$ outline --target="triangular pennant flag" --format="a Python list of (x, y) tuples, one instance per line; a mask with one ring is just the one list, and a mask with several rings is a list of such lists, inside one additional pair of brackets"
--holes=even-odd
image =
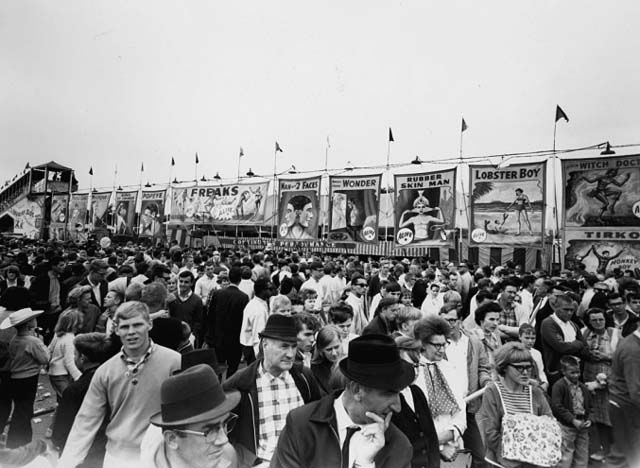
[(28, 161), (25, 166), (25, 170), (30, 168), (30, 164)]
[(389, 131), (388, 140), (389, 142), (393, 142), (395, 141), (393, 135), (392, 130), (389, 126)]
[(199, 164), (199, 160), (197, 152), (196, 151), (195, 158), (195, 164)]
[(466, 123), (464, 118), (462, 118), (461, 128), (461, 132), (462, 132), (466, 131), (468, 127)]
[(283, 151), (280, 146), (278, 142), (276, 140), (275, 145), (275, 151), (278, 152), (283, 152)]
[(559, 105), (557, 105), (556, 111), (556, 115), (555, 120), (556, 122), (560, 120), (562, 118), (564, 118), (567, 123), (569, 120), (565, 112), (561, 109)]
[(239, 157), (243, 157), (244, 155), (243, 149), (241, 146), (239, 152)]
[(141, 163), (141, 170), (140, 168), (141, 172), (144, 172), (144, 163)]
[(175, 166), (175, 161), (173, 156), (171, 159), (171, 166)]
[(90, 166), (89, 175), (93, 175), (93, 168), (91, 167)]

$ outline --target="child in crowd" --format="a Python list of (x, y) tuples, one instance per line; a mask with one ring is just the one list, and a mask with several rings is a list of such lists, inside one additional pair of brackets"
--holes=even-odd
[(562, 433), (562, 458), (558, 468), (587, 468), (589, 459), (589, 429), (591, 425), (589, 414), (591, 407), (590, 393), (587, 388), (580, 380), (580, 362), (575, 356), (563, 356), (560, 362), (563, 377), (554, 384), (552, 390), (552, 411), (557, 420), (561, 423)]
[(531, 355), (535, 365), (530, 380), (530, 384), (538, 386), (546, 393), (548, 390), (549, 383), (545, 373), (543, 359), (540, 351), (533, 348), (536, 338), (535, 328), (526, 322), (519, 327), (519, 339), (525, 346)]
[(317, 304), (318, 294), (315, 290), (303, 288), (300, 292), (300, 296), (303, 303), (303, 312), (305, 312), (316, 316), (321, 323), (321, 326), (324, 326), (328, 323), (324, 315), (323, 311), (316, 308)]
[(341, 337), (343, 349), (343, 355), (348, 355), (348, 344), (352, 339), (358, 336), (350, 332), (351, 327), (353, 320), (353, 310), (350, 305), (342, 301), (330, 306), (329, 313), (329, 321), (339, 329)]

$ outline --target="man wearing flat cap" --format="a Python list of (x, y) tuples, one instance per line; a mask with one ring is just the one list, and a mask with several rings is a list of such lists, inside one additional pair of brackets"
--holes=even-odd
[(297, 346), (297, 329), (293, 317), (275, 314), (269, 317), (264, 328), (260, 333), (260, 346), (263, 356), (244, 369), (236, 373), (224, 383), (224, 391), (239, 390), (241, 395), (240, 403), (233, 411), (239, 418), (236, 426), (229, 436), (236, 449), (241, 467), (259, 466), (264, 468), (268, 466), (285, 423), (285, 419), (291, 410), (321, 398), (321, 392), (310, 370), (301, 366), (293, 367)]
[(238, 419), (230, 410), (240, 402), (240, 393), (236, 391), (225, 393), (213, 369), (208, 364), (198, 364), (170, 377), (161, 384), (161, 411), (150, 418), (151, 424), (162, 429), (162, 437), (151, 441), (145, 446), (144, 441), (141, 450), (141, 465), (146, 468), (237, 468), (237, 456), (226, 435)]
[(346, 380), (346, 386), (343, 392), (326, 396), (320, 400), (291, 411), (287, 417), (285, 427), (281, 434), (270, 467), (275, 468), (393, 468), (410, 466), (412, 455), (412, 447), (406, 436), (390, 422), (393, 413), (401, 410), (400, 391), (414, 381), (415, 374), (413, 366), (402, 359), (394, 341), (388, 336), (372, 334), (359, 337), (349, 343), (348, 357), (341, 361), (339, 367)]

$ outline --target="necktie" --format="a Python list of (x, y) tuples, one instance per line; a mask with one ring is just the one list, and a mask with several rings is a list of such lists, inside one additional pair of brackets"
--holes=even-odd
[(345, 440), (343, 444), (342, 451), (342, 459), (341, 468), (349, 468), (349, 449), (350, 441), (352, 437), (356, 432), (360, 430), (360, 427), (356, 426), (348, 426)]

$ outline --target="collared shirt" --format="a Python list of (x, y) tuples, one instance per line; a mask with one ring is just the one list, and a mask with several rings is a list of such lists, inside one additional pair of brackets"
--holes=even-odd
[(274, 453), (279, 436), (285, 426), (286, 418), (290, 411), (305, 404), (290, 373), (286, 371), (277, 377), (266, 371), (261, 363), (258, 367), (256, 385), (258, 397), (259, 429), (258, 445), (256, 454), (259, 459), (270, 461)]
[(353, 292), (350, 292), (345, 301), (348, 304), (353, 308), (353, 319), (351, 328), (350, 332), (355, 334), (360, 335), (366, 326), (369, 322), (364, 309), (364, 298), (356, 296)]
[(87, 279), (89, 285), (92, 289), (94, 295), (98, 304), (102, 304), (102, 299), (100, 289), (100, 283), (94, 285), (88, 276)]
[(576, 330), (570, 321), (565, 322), (560, 319), (554, 312), (550, 317), (558, 324), (561, 329), (564, 338), (564, 342), (572, 342), (577, 339), (577, 335)]
[(255, 354), (258, 355), (258, 349), (260, 340), (258, 335), (265, 327), (268, 316), (268, 306), (267, 302), (256, 296), (248, 302), (244, 309), (240, 334), (240, 343), (245, 346), (253, 346)]
[(466, 394), (468, 389), (468, 378), (467, 359), (469, 343), (469, 339), (466, 335), (462, 333), (458, 341), (451, 339), (449, 345), (446, 349), (446, 358), (450, 365), (454, 371), (451, 375), (452, 379), (451, 385), (464, 390), (464, 394)]
[(629, 315), (627, 313), (627, 316), (622, 321), (618, 321), (618, 320), (614, 315), (613, 318), (615, 327), (619, 330), (622, 331), (623, 328), (626, 323), (629, 319)]
[(188, 295), (184, 296), (179, 293), (178, 294), (178, 298), (181, 302), (185, 302), (190, 298), (193, 293), (191, 290), (188, 290), (187, 294)]
[[(348, 428), (354, 426), (360, 427), (362, 429), (364, 425), (354, 423), (345, 409), (343, 401), (343, 394), (342, 394), (336, 398), (333, 406), (336, 417), (336, 421), (341, 450), (346, 438)], [(364, 443), (364, 437), (361, 430), (353, 434), (349, 444), (349, 462), (347, 466), (352, 467), (355, 461), (356, 450), (352, 449), (355, 445)], [(368, 467), (368, 465), (359, 464), (358, 466), (363, 468)]]
[(438, 294), (435, 298), (429, 293), (425, 298), (421, 306), (421, 310), (423, 317), (430, 315), (438, 315), (443, 304), (443, 294)]
[(194, 290), (195, 294), (199, 296), (203, 301), (206, 301), (211, 291), (218, 287), (217, 279), (215, 275), (210, 279), (206, 274), (200, 278), (196, 281)]
[(574, 384), (565, 378), (569, 388), (571, 396), (572, 404), (572, 412), (574, 416), (585, 416), (584, 400), (584, 396), (581, 388), (578, 383)]
[(137, 361), (130, 358), (125, 352), (123, 347), (120, 352), (120, 357), (126, 365), (128, 370), (127, 375), (134, 375), (139, 373), (142, 369), (147, 361), (155, 350), (156, 346), (153, 341), (149, 340), (149, 346), (147, 350), (143, 356)]

